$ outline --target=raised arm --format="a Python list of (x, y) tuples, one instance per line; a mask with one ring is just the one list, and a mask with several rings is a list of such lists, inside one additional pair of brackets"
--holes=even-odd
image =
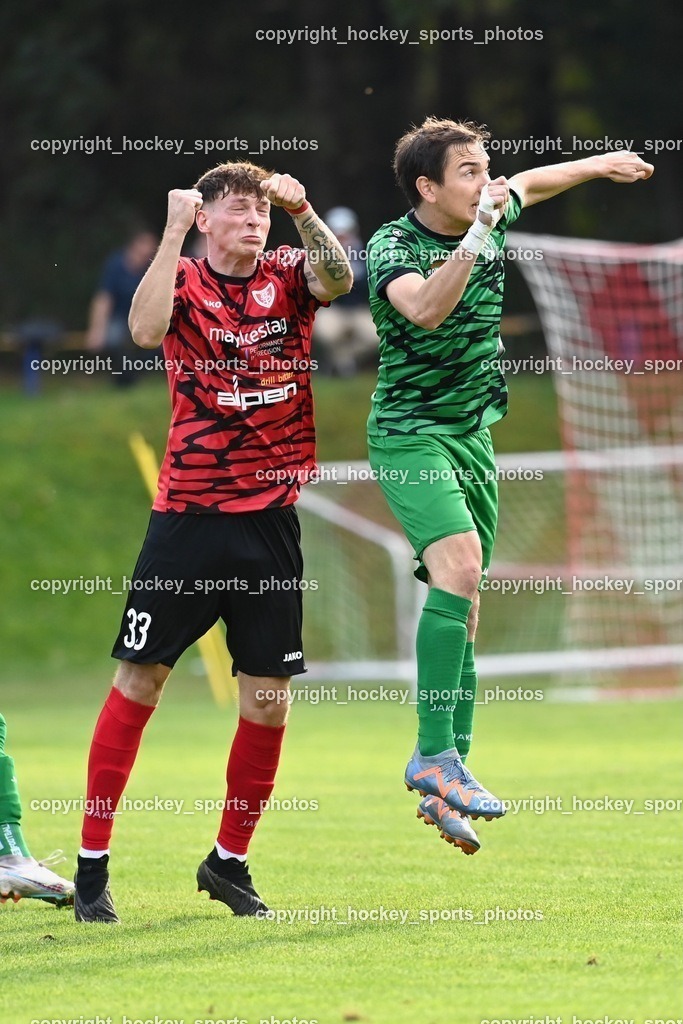
[(291, 215), (307, 253), (304, 270), (310, 291), (317, 298), (323, 301), (331, 300), (350, 291), (353, 284), (353, 276), (349, 261), (342, 245), (313, 209), (306, 199), (305, 189), (298, 181), (289, 175), (276, 174), (261, 183), (263, 191), (272, 204), (283, 207)]
[(510, 185), (519, 195), (524, 207), (530, 206), (559, 194), (575, 186), (594, 179), (605, 178), (621, 183), (631, 183), (649, 178), (654, 173), (654, 167), (630, 151), (618, 151), (613, 154), (596, 156), (532, 169), (520, 173), (510, 178)]
[(132, 300), (129, 318), (129, 328), (134, 341), (139, 346), (146, 349), (157, 348), (167, 333), (173, 309), (174, 291), (178, 262), (185, 237), (194, 222), (196, 212), (202, 204), (201, 192), (193, 189), (169, 191), (167, 224), (157, 253), (139, 285)]
[(389, 282), (386, 288), (386, 297), (399, 312), (417, 326), (429, 330), (438, 328), (458, 304), (464, 292), (477, 256), (491, 231), (500, 218), (509, 198), (509, 187), (505, 177), (499, 177), (485, 186), (480, 197), (477, 218), (466, 234), (459, 246), (440, 268), (425, 279), (418, 273), (407, 273)]

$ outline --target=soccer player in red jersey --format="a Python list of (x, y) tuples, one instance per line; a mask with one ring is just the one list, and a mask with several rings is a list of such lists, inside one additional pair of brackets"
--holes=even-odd
[[(301, 635), (301, 579), (303, 568), (295, 500), (315, 464), (315, 439), (310, 381), (312, 324), (317, 307), (351, 290), (352, 274), (344, 249), (311, 208), (299, 181), (243, 161), (210, 169), (191, 189), (170, 191), (167, 223), (159, 249), (132, 301), (129, 324), (136, 344), (150, 350), (162, 344), (173, 405), (168, 442), (147, 534), (136, 566), (121, 628), (111, 655), (121, 661), (96, 726), (89, 755), (86, 810), (76, 876), (75, 914), (78, 921), (118, 923), (108, 884), (109, 845), (115, 811), (133, 766), (145, 725), (158, 703), (166, 680), (178, 657), (221, 617), (238, 678), (240, 715), (227, 765), (227, 795), (216, 845), (197, 870), (198, 886), (242, 916), (264, 914), (267, 908), (254, 889), (246, 862), (249, 840), (273, 788), (287, 716), (289, 677), (305, 671)], [(291, 215), (305, 248), (265, 252), (272, 206), (280, 206)], [(181, 258), (183, 240), (194, 222), (207, 239), (207, 258)]]

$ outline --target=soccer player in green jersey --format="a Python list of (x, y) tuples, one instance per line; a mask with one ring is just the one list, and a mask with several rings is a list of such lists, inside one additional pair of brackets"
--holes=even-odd
[(54, 873), (50, 868), (66, 859), (58, 851), (41, 861), (32, 857), (24, 838), (21, 826), (22, 809), (13, 758), (5, 753), (5, 744), (7, 733), (6, 720), (0, 711), (0, 905), (11, 898), (15, 903), (24, 898), (38, 899), (62, 907), (73, 903), (74, 885)]
[(418, 816), (440, 827), (442, 836), (472, 855), (481, 844), (468, 819), (502, 817), (505, 808), (463, 766), (470, 748), (477, 681), (473, 652), (479, 604), (479, 586), (489, 567), (497, 524), (496, 471), (489, 427), (507, 413), (507, 387), (497, 361), (502, 348), (499, 332), (503, 298), (505, 233), (523, 209), (591, 179), (604, 178), (627, 183), (650, 177), (654, 168), (629, 151), (557, 164), (491, 180), (485, 144), (490, 134), (477, 124), (430, 117), (399, 139), (393, 160), (397, 181), (413, 208), (405, 215), (380, 227), (368, 244), (368, 274), (371, 310), (380, 341), (379, 377), (368, 425), (370, 462), (390, 506), (414, 548), (418, 577), (430, 586), (417, 631), (418, 742), (405, 774), (405, 785), (422, 793)]

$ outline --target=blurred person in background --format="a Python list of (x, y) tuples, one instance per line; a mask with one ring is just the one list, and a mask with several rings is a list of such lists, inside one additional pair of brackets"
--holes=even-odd
[(65, 859), (59, 850), (41, 862), (32, 857), (23, 835), (21, 825), (22, 809), (13, 759), (4, 753), (7, 731), (6, 720), (0, 712), (0, 903), (4, 903), (10, 898), (16, 903), (22, 898), (40, 899), (59, 907), (73, 904), (74, 885), (54, 873), (47, 865), (54, 865)]
[(133, 232), (124, 248), (110, 254), (103, 266), (98, 289), (91, 302), (87, 335), (87, 347), (92, 350), (101, 351), (111, 356), (115, 383), (121, 386), (129, 386), (135, 381), (135, 374), (125, 362), (125, 356), (132, 358), (136, 350), (128, 326), (128, 317), (133, 296), (153, 258), (159, 241), (156, 235), (148, 229), (138, 227)]
[(378, 338), (370, 312), (364, 246), (360, 235), (358, 218), (354, 211), (347, 207), (339, 206), (331, 209), (325, 215), (324, 220), (341, 243), (347, 254), (354, 276), (354, 285), (351, 292), (338, 298), (333, 305), (319, 310), (315, 323), (313, 341), (320, 355), (321, 369), (337, 376), (345, 377), (353, 375), (362, 364), (372, 361), (375, 365), (378, 348)]

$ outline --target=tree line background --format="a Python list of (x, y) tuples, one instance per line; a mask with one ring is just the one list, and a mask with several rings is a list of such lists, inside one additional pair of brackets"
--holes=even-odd
[[(266, 0), (252, 4), (229, 2), (195, 6), (173, 0), (64, 0), (54, 7), (43, 0), (10, 0), (0, 11), (0, 73), (4, 128), (0, 150), (2, 254), (0, 330), (33, 315), (58, 317), (68, 329), (82, 329), (103, 258), (140, 221), (161, 231), (168, 189), (189, 186), (203, 171), (231, 154), (107, 153), (56, 155), (31, 151), (30, 140), (108, 137), (194, 139), (316, 139), (318, 150), (267, 153), (258, 161), (301, 178), (319, 212), (339, 203), (357, 209), (365, 240), (384, 221), (403, 212), (407, 206), (393, 183), (390, 161), (396, 137), (427, 114), (473, 118), (488, 124), (496, 138), (563, 137), (636, 139), (635, 149), (646, 139), (683, 137), (680, 100), (683, 8), (677, 0), (661, 0), (656, 6), (636, 0), (577, 0), (563, 4), (537, 0), (350, 0), (342, 6), (307, 0)], [(667, 241), (683, 234), (681, 191), (682, 152), (659, 155), (653, 180), (633, 188), (598, 181), (525, 213), (522, 230), (648, 242)], [(542, 42), (491, 42), (486, 47), (458, 41), (416, 46), (371, 42), (279, 45), (255, 40), (258, 29), (336, 26), (342, 39), (348, 24), (358, 29), (407, 28), (415, 40), (420, 29), (469, 28), (481, 39), (486, 28), (542, 30)], [(493, 155), (493, 176), (567, 158), (529, 153)], [(293, 241), (291, 225), (275, 213), (271, 242)]]

